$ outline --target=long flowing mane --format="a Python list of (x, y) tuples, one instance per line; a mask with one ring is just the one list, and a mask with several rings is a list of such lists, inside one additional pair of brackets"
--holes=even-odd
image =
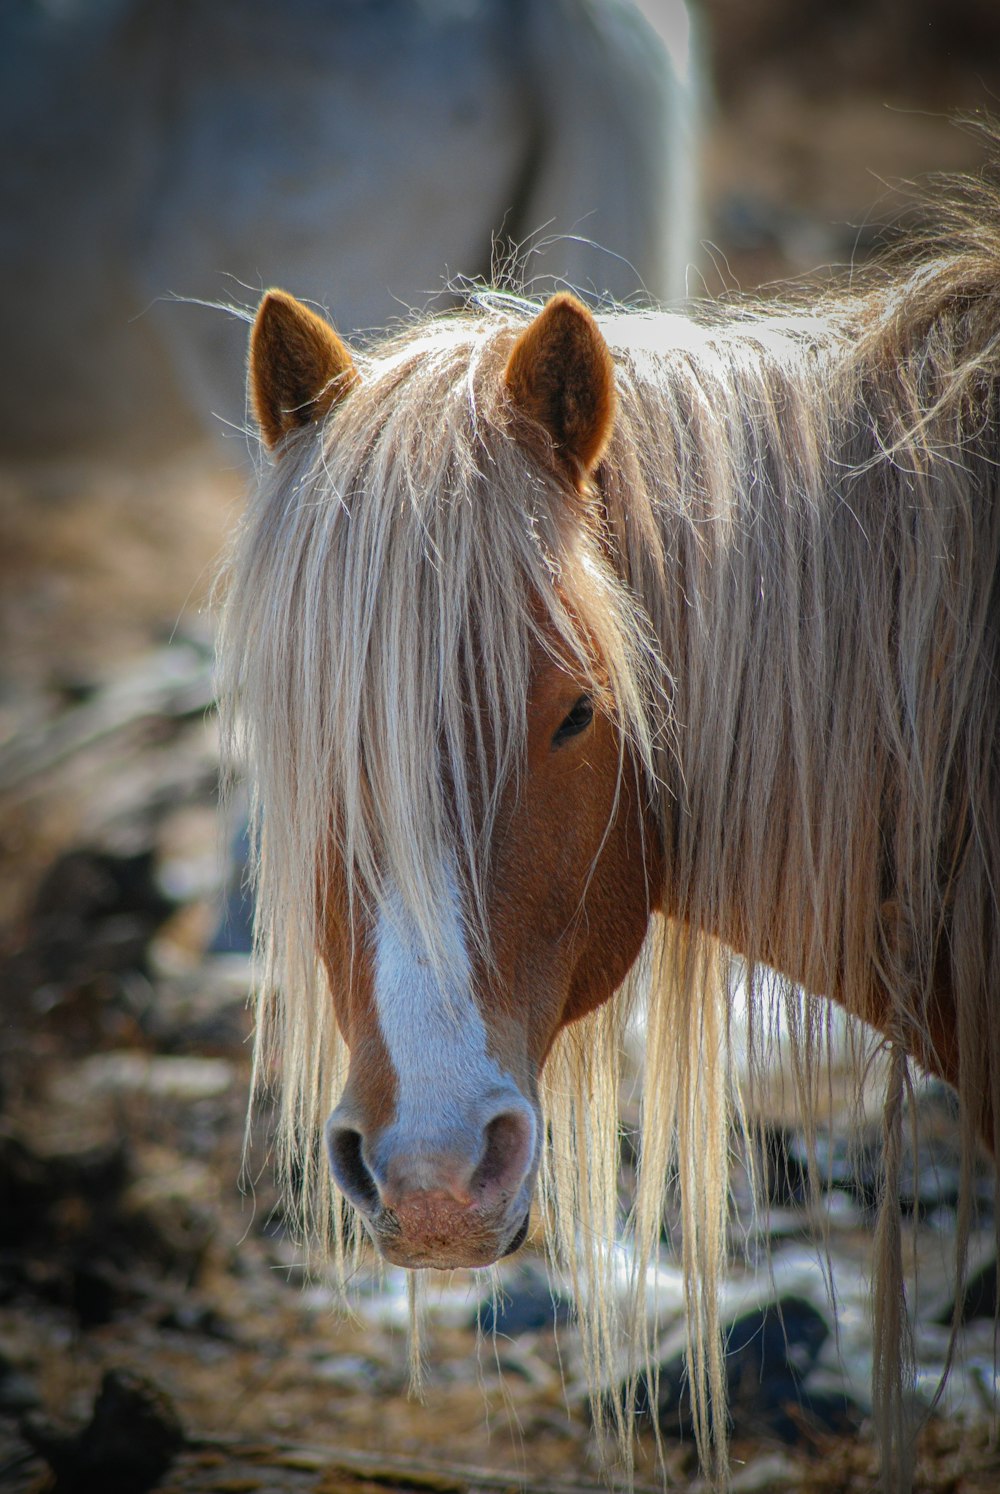
[[(897, 1199), (908, 1051), (932, 1056), (944, 1040), (934, 1018), (943, 961), (952, 972), (963, 1155), (958, 1268), (970, 1233), (973, 1153), (985, 1133), (1000, 1156), (1000, 501), (1000, 195), (979, 182), (952, 189), (939, 234), (863, 283), (765, 306), (741, 302), (678, 316), (608, 313), (600, 322), (616, 362), (619, 416), (594, 492), (579, 497), (511, 427), (499, 390), (511, 342), (537, 307), (487, 294), (466, 312), (410, 328), (359, 358), (360, 384), (317, 437), (300, 437), (262, 479), (232, 552), (223, 634), (223, 697), (232, 751), (253, 765), (258, 849), (258, 935), (263, 965), (257, 1027), (257, 1081), (281, 1067), (284, 1166), (300, 1197), (303, 1226), (345, 1259), (343, 1228), (317, 1140), (341, 1082), (344, 1056), (326, 986), (349, 973), (317, 964), (321, 896), (336, 861), (351, 906), (373, 904), (391, 879), (435, 958), (449, 959), (433, 920), (448, 855), (461, 857), (479, 938), (492, 812), (523, 747), (530, 643), (542, 637), (593, 680), (659, 813), (671, 881), (627, 994), (563, 1033), (544, 1073), (551, 1148), (543, 1171), (552, 1248), (575, 1272), (595, 1387), (620, 1351), (613, 1301), (618, 1056), (631, 998), (641, 989), (648, 1003), (634, 1303), (625, 1318), (640, 1370), (655, 1331), (644, 1321), (643, 1268), (655, 1252), (667, 1188), (680, 1188), (696, 1428), (704, 1457), (724, 1480), (723, 1377), (716, 1294), (725, 1255), (729, 1123), (741, 1104), (730, 1074), (730, 941), (745, 955), (753, 1062), (763, 1061), (773, 1002), (785, 1002), (803, 1115), (814, 1114), (827, 1008), (799, 991), (836, 996), (857, 1019), (877, 1018), (890, 1052), (884, 1111), (886, 1178), (876, 1241), (876, 1407), (897, 1476), (905, 1479), (905, 1306)], [(873, 978), (889, 1005), (876, 1012)]]

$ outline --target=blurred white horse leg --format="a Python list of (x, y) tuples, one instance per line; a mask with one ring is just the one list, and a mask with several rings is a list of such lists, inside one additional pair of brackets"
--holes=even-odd
[(684, 271), (695, 250), (698, 77), (682, 0), (379, 0), (379, 4), (317, 5), (314, 0), (215, 0), (196, 7), (120, 0), (103, 7), (12, 7), (0, 12), (0, 134), (8, 164), (0, 268), (17, 291), (0, 306), (0, 339), (17, 374), (0, 405), (0, 442), (7, 456), (174, 451), (214, 417), (243, 426), (243, 327), (232, 319), (171, 297), (254, 304), (262, 287), (277, 282), (326, 307), (344, 332), (378, 327), (462, 278), (487, 280), (513, 260), (528, 286), (567, 282), (600, 295), (673, 299), (684, 293)]

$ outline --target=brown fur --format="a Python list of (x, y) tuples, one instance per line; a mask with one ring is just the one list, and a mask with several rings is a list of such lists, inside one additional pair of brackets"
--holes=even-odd
[(508, 1021), (490, 1024), (494, 1051), (531, 1093), (559, 1030), (594, 1010), (618, 989), (639, 953), (660, 894), (658, 829), (646, 815), (634, 762), (622, 771), (619, 734), (612, 720), (598, 709), (590, 726), (554, 751), (553, 736), (580, 694), (585, 682), (554, 662), (541, 644), (535, 648), (523, 771), (506, 785), (496, 823), (490, 893), (492, 937), (488, 957), (479, 961), (476, 988), (491, 993), (489, 1001), (511, 1008)]
[(283, 291), (271, 289), (263, 296), (252, 331), (250, 346), (250, 388), (252, 407), (267, 448), (275, 449), (289, 433), (322, 420), (349, 391), (357, 377), (350, 351), (326, 321), (306, 306)]
[(515, 408), (550, 436), (558, 459), (565, 464), (573, 478), (589, 475), (597, 465), (611, 435), (615, 407), (614, 369), (610, 354), (588, 310), (574, 296), (563, 292), (553, 297), (542, 312), (518, 338), (508, 360), (504, 378)]

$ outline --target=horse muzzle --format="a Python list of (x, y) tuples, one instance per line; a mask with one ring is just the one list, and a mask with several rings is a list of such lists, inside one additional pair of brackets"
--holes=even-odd
[(392, 1263), (411, 1268), (483, 1267), (518, 1248), (525, 1238), (539, 1156), (540, 1118), (512, 1082), (460, 1110), (450, 1105), (446, 1126), (435, 1126), (431, 1115), (418, 1127), (395, 1120), (380, 1130), (367, 1132), (359, 1120), (358, 1110), (347, 1093), (327, 1122), (326, 1137), (333, 1178), (343, 1194), (359, 1210), (368, 1231), (383, 1256)]

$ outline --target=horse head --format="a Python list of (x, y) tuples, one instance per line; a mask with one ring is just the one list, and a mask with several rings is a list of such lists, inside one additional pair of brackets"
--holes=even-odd
[(980, 1139), (1000, 1151), (998, 642), (997, 301), (1000, 194), (962, 182), (940, 248), (864, 286), (778, 305), (703, 308), (692, 315), (611, 313), (600, 329), (580, 303), (560, 295), (542, 309), (496, 296), (352, 354), (321, 320), (281, 294), (264, 299), (253, 338), (250, 387), (261, 432), (274, 454), (235, 547), (223, 632), (224, 723), (245, 741), (256, 784), (259, 947), (275, 980), (261, 981), (256, 1074), (281, 1055), (283, 1160), (308, 1229), (342, 1220), (323, 1193), (331, 1172), (387, 1258), (410, 1266), (490, 1263), (522, 1240), (545, 1138), (546, 1230), (580, 1282), (598, 1424), (609, 1367), (617, 1172), (618, 987), (649, 974), (629, 1333), (637, 1366), (654, 1352), (642, 1268), (654, 1259), (674, 1178), (683, 1214), (692, 1400), (701, 1457), (724, 1484), (724, 1366), (718, 1290), (725, 1254), (730, 1133), (743, 1101), (732, 1089), (733, 952), (741, 957), (750, 1099), (783, 1005), (794, 1093), (811, 1125), (828, 1081), (822, 996), (868, 1026), (890, 1045), (883, 1114), (886, 1181), (877, 1230), (875, 1418), (890, 1445), (905, 1424), (898, 1210), (908, 1055), (958, 1090), (963, 1178), (957, 1261), (969, 1245), (974, 1151)]
[[(351, 1055), (346, 1086), (326, 1126), (326, 1142), (332, 1175), (386, 1258), (407, 1267), (485, 1265), (518, 1248), (525, 1238), (542, 1145), (539, 1075), (559, 1031), (612, 996), (641, 949), (660, 884), (660, 831), (651, 814), (641, 752), (625, 725), (614, 685), (623, 661), (604, 657), (601, 612), (616, 584), (594, 476), (616, 419), (611, 355), (593, 318), (577, 299), (561, 294), (507, 340), (492, 377), (493, 422), (536, 483), (558, 490), (562, 529), (583, 535), (575, 562), (552, 565), (531, 596), (510, 595), (506, 604), (523, 612), (523, 656), (511, 682), (497, 686), (497, 646), (488, 607), (467, 608), (468, 634), (458, 643), (443, 635), (453, 615), (439, 598), (430, 621), (411, 596), (410, 628), (395, 626), (396, 651), (416, 650), (418, 661), (380, 656), (382, 715), (358, 707), (355, 788), (376, 827), (355, 857), (355, 833), (334, 833), (315, 923), (338, 1026)], [(368, 448), (393, 413), (364, 413), (366, 374), (328, 323), (280, 291), (263, 300), (251, 340), (250, 388), (257, 423), (279, 466), (311, 442), (322, 444), (324, 471), (335, 465), (338, 435)], [(403, 782), (418, 728), (431, 769), (436, 831), (421, 856), (407, 854), (421, 785)], [(344, 544), (364, 547), (363, 520), (386, 496), (374, 490), (380, 462), (369, 460), (362, 489), (337, 493), (356, 531)], [(331, 696), (331, 711), (349, 717), (370, 683), (355, 658), (354, 672)], [(426, 514), (419, 576), (448, 565)], [(392, 710), (392, 670), (406, 676), (421, 708)], [(367, 612), (387, 607), (388, 571), (368, 592)], [(334, 825), (363, 813), (343, 795), (329, 807)], [(371, 532), (381, 546), (396, 515), (388, 511)], [(364, 620), (353, 645), (379, 654)], [(395, 818), (386, 803), (393, 795), (405, 801)], [(345, 602), (344, 629), (360, 614)], [(502, 557), (480, 556), (487, 569)]]

